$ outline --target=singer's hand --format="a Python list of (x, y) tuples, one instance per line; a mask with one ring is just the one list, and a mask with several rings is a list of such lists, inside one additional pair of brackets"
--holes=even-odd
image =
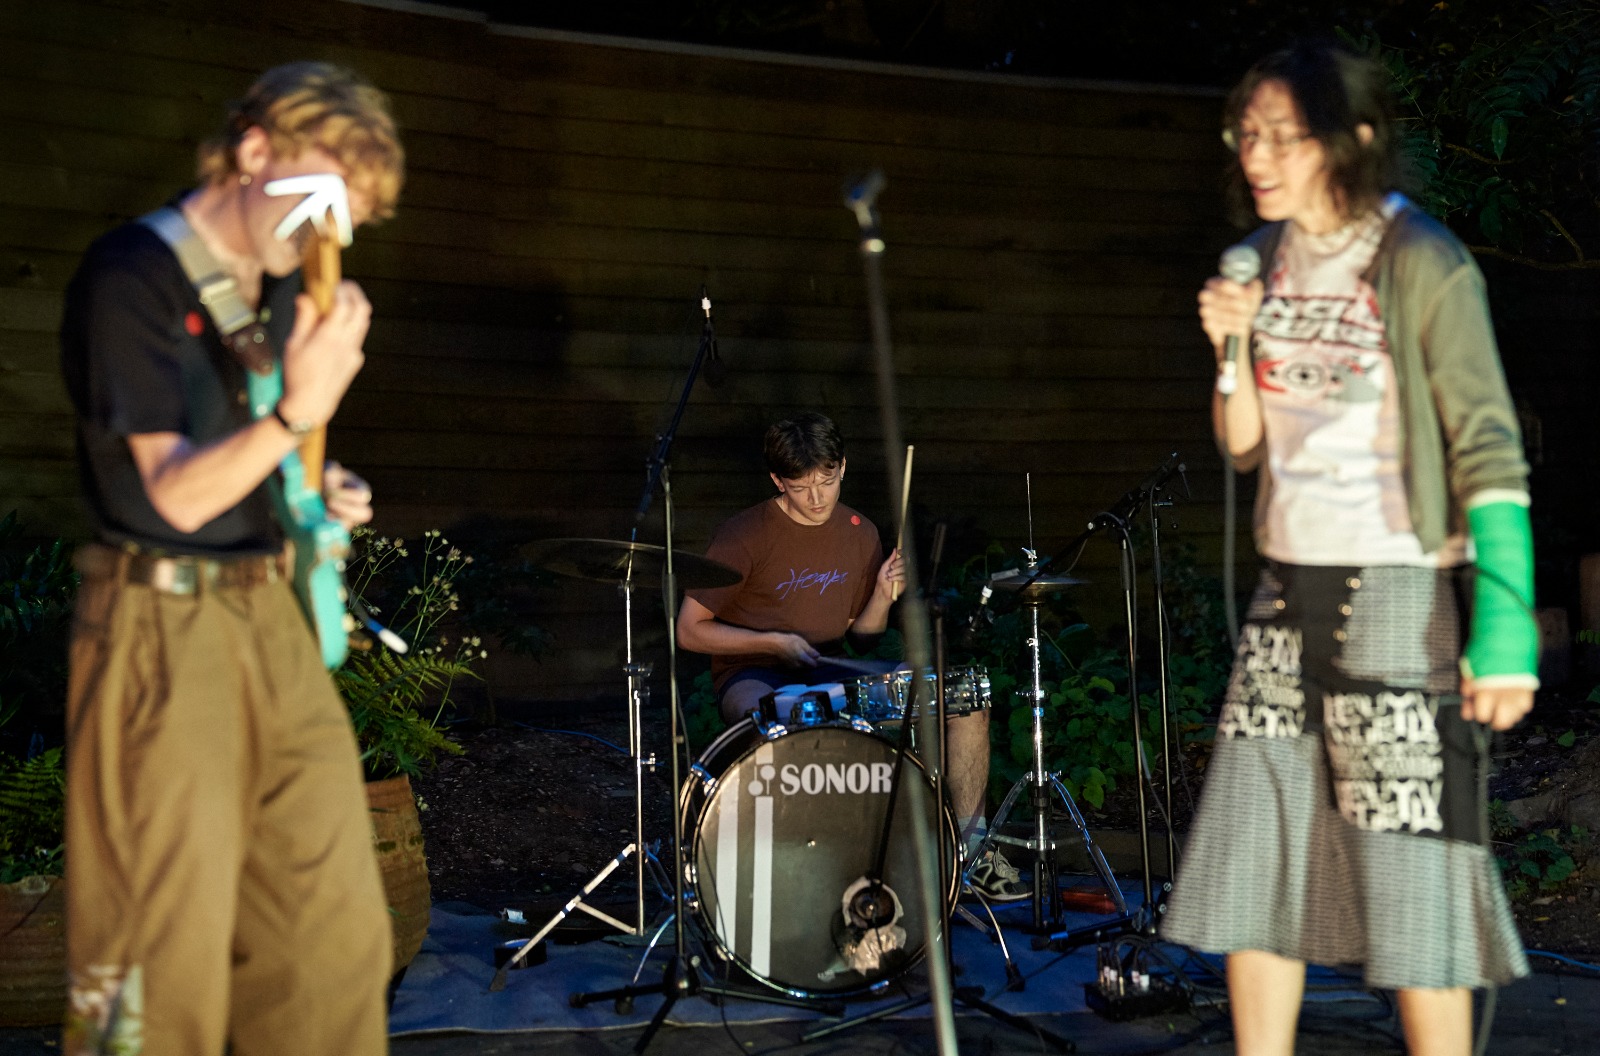
[(1475, 721), (1498, 731), (1508, 730), (1517, 724), (1532, 709), (1534, 693), (1532, 689), (1517, 687), (1477, 688), (1471, 678), (1463, 677), (1461, 681), (1462, 704), (1461, 713), (1463, 719)]
[(1249, 334), (1264, 297), (1264, 285), (1260, 278), (1243, 285), (1219, 276), (1208, 279), (1198, 296), (1199, 312), (1201, 324), (1212, 344), (1220, 367), (1227, 337), (1231, 335), (1244, 337)]

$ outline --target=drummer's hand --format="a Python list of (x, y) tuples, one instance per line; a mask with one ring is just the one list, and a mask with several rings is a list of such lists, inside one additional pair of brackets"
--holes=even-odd
[(904, 561), (900, 550), (896, 549), (882, 565), (878, 572), (875, 588), (880, 595), (891, 602), (897, 598), (897, 584), (903, 588), (905, 577)]
[(796, 634), (781, 632), (775, 632), (771, 635), (772, 653), (791, 665), (811, 667), (817, 666), (822, 655), (804, 638)]

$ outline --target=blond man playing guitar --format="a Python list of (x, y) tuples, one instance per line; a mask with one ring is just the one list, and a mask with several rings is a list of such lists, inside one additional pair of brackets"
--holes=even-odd
[[(361, 366), (371, 307), (355, 283), (331, 284), (320, 307), (299, 287), (302, 256), (329, 216), (348, 229), (392, 214), (403, 177), (403, 156), (384, 96), (348, 70), (299, 62), (267, 72), (233, 108), (223, 132), (199, 150), (199, 187), (144, 220), (115, 229), (91, 245), (68, 291), (62, 333), (63, 372), (77, 413), (82, 488), (98, 541), (79, 552), (83, 578), (73, 636), (68, 711), (67, 875), (70, 993), (65, 1052), (223, 1053), (379, 1053), (387, 1049), (384, 992), (390, 969), (390, 927), (373, 854), (356, 746), (316, 637), (290, 584), (295, 569), (280, 511), (290, 457), (331, 418)], [(336, 531), (371, 518), (371, 492), (355, 475), (330, 464), (315, 506)], [(284, 192), (309, 176), (327, 200)], [(260, 401), (263, 374), (275, 379), (270, 405)]]

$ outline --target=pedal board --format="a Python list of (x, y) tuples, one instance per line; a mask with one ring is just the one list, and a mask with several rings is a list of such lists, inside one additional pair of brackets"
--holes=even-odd
[(1187, 1010), (1191, 1003), (1191, 996), (1187, 991), (1164, 978), (1150, 975), (1138, 962), (1137, 954), (1132, 954), (1125, 960), (1119, 959), (1111, 945), (1103, 943), (1097, 950), (1097, 979), (1084, 983), (1086, 1007), (1103, 1018), (1116, 1023)]
[(1184, 1011), (1190, 1006), (1190, 999), (1186, 992), (1163, 979), (1150, 979), (1143, 990), (1128, 987), (1119, 992), (1115, 986), (1109, 992), (1097, 981), (1084, 984), (1086, 1006), (1101, 1017), (1113, 1022), (1125, 1022), (1141, 1018)]

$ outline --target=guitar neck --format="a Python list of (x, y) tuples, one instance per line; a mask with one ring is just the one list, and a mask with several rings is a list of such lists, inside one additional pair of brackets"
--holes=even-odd
[[(306, 246), (302, 267), (303, 284), (305, 291), (313, 300), (319, 313), (325, 316), (332, 308), (336, 289), (341, 279), (340, 244), (330, 222), (328, 234), (313, 233)], [(302, 440), (299, 449), (307, 490), (321, 493), (326, 447), (326, 428), (318, 427)]]

